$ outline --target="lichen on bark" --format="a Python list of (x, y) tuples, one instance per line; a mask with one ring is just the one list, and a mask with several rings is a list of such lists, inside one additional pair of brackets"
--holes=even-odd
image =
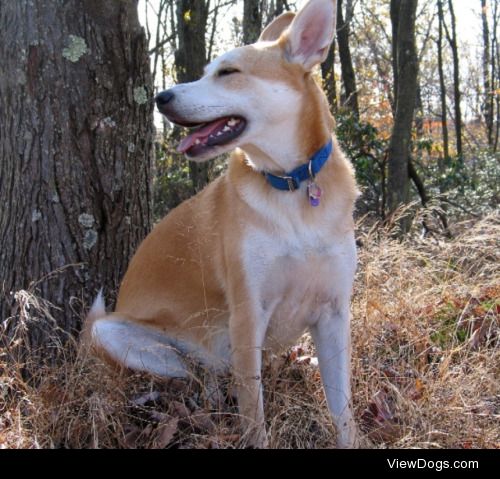
[(84, 39), (78, 36), (74, 35), (69, 35), (69, 43), (68, 47), (63, 49), (62, 55), (71, 62), (76, 63), (82, 56), (88, 52), (88, 49)]

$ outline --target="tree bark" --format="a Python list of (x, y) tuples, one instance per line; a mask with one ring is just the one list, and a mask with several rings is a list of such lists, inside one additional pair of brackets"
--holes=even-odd
[(415, 109), (415, 120), (416, 134), (419, 139), (424, 136), (424, 109), (422, 95), (422, 91), (418, 77), (417, 80), (416, 102)]
[[(209, 10), (209, 6), (207, 0), (177, 0), (177, 22), (178, 48), (175, 53), (175, 61), (177, 77), (178, 82), (183, 83), (195, 81), (199, 79), (203, 74), (204, 67), (207, 62), (205, 37)], [(209, 178), (209, 164), (205, 162), (203, 163), (189, 162), (189, 169), (194, 191), (197, 192), (201, 190), (208, 184)]]
[(338, 0), (337, 9), (337, 35), (339, 54), (341, 65), (342, 79), (344, 90), (343, 106), (350, 109), (355, 117), (359, 119), (359, 109), (357, 88), (356, 83), (356, 79), (351, 56), (349, 40), (350, 32), (350, 24), (352, 9), (352, 0), (347, 0), (346, 11), (345, 17), (343, 10), (343, 0)]
[[(438, 11), (439, 27), (437, 44), (438, 56), (438, 66), (440, 89), (441, 113), (441, 119), (443, 142), (444, 161), (446, 162), (449, 158), (449, 134), (448, 129), (447, 106), (446, 88), (444, 72), (443, 51), (443, 37), (444, 17), (443, 4), (442, 0), (438, 0)], [(444, 170), (444, 165), (442, 160), (439, 160), (439, 168), (442, 173)]]
[(492, 89), (494, 93), (492, 96), (492, 111), (497, 110), (494, 114), (495, 119), (494, 124), (494, 133), (493, 152), (496, 154), (498, 147), (500, 132), (500, 95), (498, 91), (500, 87), (500, 50), (497, 37), (498, 26), (500, 18), (499, 17), (500, 11), (498, 2), (494, 2), (494, 6), (492, 14), (493, 25), (491, 43), (491, 69)]
[(453, 64), (454, 90), (455, 127), (457, 156), (463, 158), (462, 116), (461, 109), (460, 75), (460, 70), (457, 38), (456, 25), (456, 19), (452, 0), (448, 0), (451, 20), (451, 35), (444, 23), (444, 25), (448, 41), (452, 50)]
[(245, 46), (257, 42), (262, 29), (262, 17), (261, 0), (244, 0), (243, 30), (243, 42)]
[[(48, 0), (41, 2), (18, 0), (1, 3), (0, 8), (0, 55), (2, 66), (0, 82), (0, 250), (0, 321), (11, 317), (9, 330), (16, 327), (16, 291), (29, 290), (57, 307), (51, 312), (60, 329), (73, 333), (78, 330), (88, 302), (100, 287), (105, 287), (109, 295), (119, 285), (129, 259), (151, 226), (151, 168), (153, 151), (152, 86), (145, 34), (139, 23), (136, 1), (105, 2), (94, 0)], [(45, 319), (29, 330), (30, 347), (40, 347), (54, 331)]]
[(390, 13), (392, 29), (392, 41), (391, 45), (392, 51), (393, 79), (394, 102), (393, 103), (393, 115), (395, 119), (396, 113), (396, 99), (399, 87), (399, 71), (398, 56), (399, 34), (400, 0), (391, 0), (390, 7)]
[[(394, 50), (396, 57), (394, 63), (398, 67), (394, 75), (397, 80), (397, 90), (395, 94), (395, 102), (396, 106), (394, 126), (390, 142), (388, 160), (388, 207), (391, 212), (409, 201), (409, 182), (408, 169), (411, 147), (411, 136), (416, 97), (418, 66), (418, 61), (415, 42), (415, 28), (417, 0), (391, 1), (391, 18), (398, 23), (393, 23), (393, 32)], [(408, 225), (404, 224), (403, 229)]]
[(278, 16), (282, 14), (285, 10), (289, 12), (290, 8), (287, 1), (285, 0), (277, 0), (276, 3), (275, 12), (274, 10), (273, 18)]
[(335, 40), (331, 46), (327, 57), (325, 61), (321, 64), (321, 68), (324, 90), (327, 97), (330, 108), (332, 112), (336, 112), (338, 107), (337, 100), (337, 95), (335, 77), (334, 65), (336, 49), (336, 45)]
[(484, 96), (483, 111), (486, 127), (489, 148), (493, 147), (493, 102), (492, 85), (490, 63), (490, 35), (488, 17), (488, 9), (487, 0), (481, 0), (481, 12), (483, 32), (483, 74)]

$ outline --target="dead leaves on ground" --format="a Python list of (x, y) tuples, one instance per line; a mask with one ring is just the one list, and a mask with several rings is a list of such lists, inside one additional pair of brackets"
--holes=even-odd
[(387, 392), (380, 390), (371, 399), (367, 407), (361, 416), (361, 427), (371, 440), (392, 443), (402, 436), (403, 430), (396, 413), (396, 407), (393, 398)]
[(403, 404), (411, 402), (418, 407), (418, 403), (426, 397), (427, 391), (424, 381), (420, 378), (415, 378), (413, 373), (400, 374), (392, 368), (384, 368), (382, 372), (387, 382), (386, 386), (376, 392), (370, 399), (365, 409), (361, 415), (361, 428), (373, 442), (394, 443), (403, 437), (405, 433), (405, 420), (407, 407), (402, 407)]
[[(188, 435), (196, 438), (196, 448), (204, 448), (235, 447), (241, 439), (239, 435), (231, 434), (230, 429), (226, 429), (214, 419), (214, 415), (207, 409), (201, 408), (193, 398), (192, 394), (180, 395), (181, 400), (172, 400), (171, 390), (167, 393), (152, 391), (141, 394), (130, 400), (130, 412), (129, 416), (132, 420), (124, 426), (123, 446), (127, 448), (150, 448), (159, 449), (184, 447), (185, 439)], [(186, 393), (192, 393), (181, 380), (174, 380), (175, 384), (168, 384), (174, 389), (180, 390), (184, 388)], [(217, 417), (224, 417), (224, 412), (218, 412)], [(229, 411), (225, 412), (230, 415)]]

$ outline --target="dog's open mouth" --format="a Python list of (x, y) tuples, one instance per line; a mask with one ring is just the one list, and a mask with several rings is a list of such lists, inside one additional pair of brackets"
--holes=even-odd
[(179, 143), (177, 150), (182, 153), (192, 156), (196, 156), (205, 153), (211, 148), (228, 144), (242, 134), (246, 126), (246, 120), (238, 116), (231, 116), (218, 119), (208, 123), (204, 123), (200, 125), (188, 125), (191, 127), (196, 127), (196, 129)]

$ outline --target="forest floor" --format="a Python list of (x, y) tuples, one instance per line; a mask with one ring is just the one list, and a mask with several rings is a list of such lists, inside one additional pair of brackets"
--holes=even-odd
[[(359, 264), (353, 302), (353, 390), (355, 415), (359, 425), (362, 448), (500, 448), (500, 216), (493, 216), (456, 225), (455, 239), (421, 238), (416, 234), (403, 242), (394, 240), (386, 229), (359, 225)], [(24, 297), (25, 303), (17, 339), (0, 349), (0, 448), (232, 448), (245, 446), (245, 436), (240, 434), (231, 380), (194, 369), (191, 380), (162, 381), (143, 374), (117, 374), (97, 360), (76, 352), (76, 345), (65, 345), (63, 352), (67, 359), (54, 365), (41, 365), (34, 355), (15, 365), (8, 361), (14, 349), (23, 347), (25, 330), (38, 308), (43, 310), (43, 303), (35, 297)], [(335, 446), (335, 434), (326, 406), (313, 346), (307, 334), (299, 345), (272, 359), (264, 372), (265, 406), (270, 448), (329, 448)]]

